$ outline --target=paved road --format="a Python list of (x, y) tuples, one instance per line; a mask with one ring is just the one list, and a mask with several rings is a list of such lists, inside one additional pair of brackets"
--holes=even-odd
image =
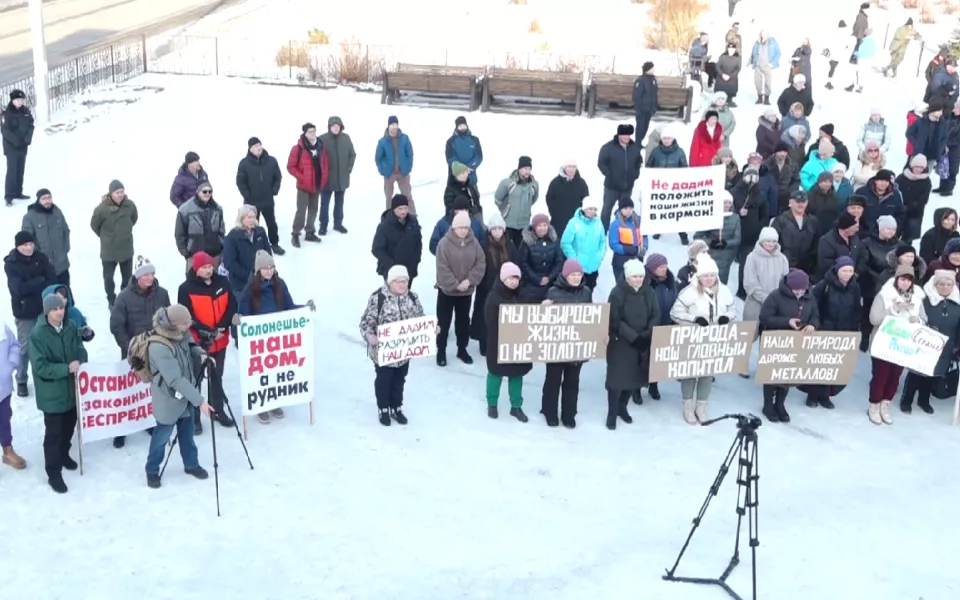
[[(86, 48), (100, 44), (114, 37), (145, 32), (156, 32), (188, 24), (220, 8), (235, 4), (243, 0), (44, 0), (45, 31), (48, 63), (53, 67), (83, 52)], [(0, 0), (0, 84), (11, 83), (32, 73), (32, 54), (28, 10), (26, 6), (4, 9), (3, 1), (9, 5), (17, 0)]]

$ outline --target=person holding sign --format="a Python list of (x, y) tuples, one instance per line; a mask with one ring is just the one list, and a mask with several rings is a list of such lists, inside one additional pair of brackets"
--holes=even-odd
[(543, 213), (533, 216), (530, 224), (524, 231), (519, 249), (519, 266), (523, 274), (521, 281), (521, 296), (526, 303), (538, 303), (544, 300), (550, 285), (560, 274), (565, 258), (561, 249), (560, 238), (549, 217)]
[[(695, 325), (703, 327), (728, 324), (738, 316), (734, 297), (730, 290), (718, 280), (719, 268), (708, 254), (701, 254), (695, 260), (696, 267), (695, 280), (681, 291), (670, 313), (671, 318), (679, 325)], [(707, 412), (707, 404), (712, 388), (713, 376), (680, 379), (684, 421), (691, 425), (695, 425), (708, 419)]]
[[(871, 307), (870, 321), (874, 328), (871, 334), (871, 344), (879, 327), (887, 316), (913, 323), (924, 323), (927, 319), (924, 308), (924, 293), (915, 283), (914, 268), (907, 266), (901, 266), (895, 271), (895, 276), (884, 284), (879, 291)], [(903, 371), (903, 366), (872, 357), (872, 376), (870, 381), (868, 415), (870, 422), (876, 425), (893, 423), (889, 407), (899, 387), (899, 381)]]
[(467, 212), (457, 212), (452, 220), (450, 229), (437, 244), (436, 255), (437, 318), (440, 330), (437, 336), (438, 351), (436, 358), (437, 365), (443, 367), (447, 365), (446, 346), (452, 319), (456, 319), (454, 324), (457, 346), (457, 358), (466, 364), (473, 364), (473, 359), (467, 351), (469, 340), (471, 299), (476, 288), (481, 282), (485, 273), (486, 263), (484, 251), (476, 236), (471, 232), (471, 220)]
[(494, 283), (484, 305), (487, 341), (493, 351), (486, 354), (487, 370), (486, 385), (487, 413), (489, 418), (498, 419), (498, 404), (503, 377), (508, 379), (508, 394), (511, 407), (510, 414), (522, 423), (528, 422), (528, 418), (522, 410), (522, 396), (523, 378), (532, 368), (532, 363), (522, 363), (500, 364), (498, 360), (500, 306), (506, 304), (521, 304), (520, 291), (521, 269), (513, 262), (505, 262), (500, 267), (498, 280)]
[[(810, 290), (810, 278), (805, 272), (795, 269), (790, 271), (780, 284), (778, 289), (769, 294), (762, 306), (759, 319), (760, 327), (764, 330), (790, 330), (811, 333), (820, 327), (819, 307)], [(789, 386), (763, 384), (763, 405), (762, 414), (772, 423), (790, 423), (790, 417), (785, 408), (785, 400), (789, 391)]]
[[(646, 273), (645, 283), (649, 285), (654, 292), (658, 301), (660, 320), (653, 326), (670, 326), (675, 325), (670, 316), (670, 312), (677, 298), (679, 292), (676, 279), (669, 267), (667, 258), (659, 253), (651, 253), (646, 256), (644, 261)], [(652, 399), (657, 400), (661, 398), (657, 382), (650, 382), (648, 386), (648, 393)], [(634, 402), (642, 401), (642, 397), (638, 395), (634, 397)]]
[(407, 375), (409, 371), (409, 359), (382, 366), (378, 364), (378, 328), (383, 325), (425, 316), (424, 310), (417, 295), (408, 288), (410, 279), (407, 269), (402, 265), (395, 265), (387, 272), (385, 284), (368, 298), (365, 309), (360, 321), (360, 331), (363, 338), (367, 343), (367, 355), (375, 365), (375, 376), (374, 387), (378, 411), (378, 420), (382, 426), (391, 426), (391, 419), (402, 425), (406, 425), (408, 420), (402, 411), (404, 388)]
[(606, 427), (615, 431), (618, 417), (628, 424), (633, 421), (627, 411), (627, 405), (632, 395), (636, 404), (642, 404), (641, 388), (648, 384), (650, 346), (653, 327), (660, 324), (660, 309), (657, 296), (652, 286), (644, 284), (646, 273), (644, 264), (640, 260), (634, 259), (624, 263), (624, 279), (619, 281), (609, 296), (610, 311), (609, 334), (606, 355), (607, 368), (605, 384), (608, 395), (608, 409)]
[(599, 270), (607, 248), (607, 240), (606, 229), (598, 215), (600, 207), (598, 202), (590, 196), (584, 199), (581, 207), (570, 221), (561, 240), (561, 248), (563, 253), (567, 258), (576, 260), (584, 270), (586, 281), (586, 286), (592, 289), (596, 287)]

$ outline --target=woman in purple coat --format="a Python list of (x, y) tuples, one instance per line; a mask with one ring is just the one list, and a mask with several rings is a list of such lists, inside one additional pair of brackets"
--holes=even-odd
[(196, 195), (197, 189), (200, 183), (209, 182), (209, 178), (207, 174), (200, 164), (200, 159), (198, 154), (192, 151), (186, 153), (184, 161), (177, 174), (173, 182), (170, 193), (170, 201), (178, 208)]
[(13, 372), (18, 366), (20, 355), (20, 346), (16, 336), (8, 325), (3, 326), (4, 337), (0, 339), (0, 447), (2, 447), (2, 463), (18, 470), (26, 467), (25, 461), (14, 450), (12, 446), (12, 431), (11, 427), (12, 413), (11, 399), (13, 388), (12, 380)]

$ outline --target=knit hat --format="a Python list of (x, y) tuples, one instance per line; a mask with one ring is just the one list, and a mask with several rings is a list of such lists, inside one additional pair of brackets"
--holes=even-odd
[(134, 261), (133, 276), (137, 279), (146, 275), (154, 275), (156, 272), (154, 265), (147, 259), (141, 255), (138, 255)]
[(776, 107), (771, 106), (763, 111), (763, 116), (769, 120), (771, 118), (778, 119), (780, 115)]
[(627, 136), (632, 136), (635, 132), (633, 124), (620, 124), (617, 128), (617, 135), (620, 136), (626, 135)]
[(467, 121), (465, 117), (461, 115), (461, 116), (456, 117), (455, 122), (455, 126), (458, 127), (461, 125), (467, 126)]
[(785, 279), (787, 286), (792, 290), (806, 290), (809, 286), (810, 280), (806, 272), (798, 269), (791, 269)]
[(846, 173), (847, 167), (842, 163), (838, 162), (830, 168), (830, 172), (833, 174), (839, 173), (844, 174)]
[(823, 125), (819, 128), (819, 131), (828, 135), (832, 137), (835, 131), (835, 127), (832, 123), (828, 123)]
[(634, 258), (625, 262), (623, 266), (624, 277), (627, 278), (634, 276), (645, 276), (646, 272), (645, 271), (644, 263), (640, 260)]
[(198, 184), (197, 188), (196, 188), (198, 193), (205, 190), (209, 190), (212, 191), (212, 185), (208, 182), (210, 181), (203, 181)]
[(650, 61), (647, 61), (642, 64), (642, 73), (647, 73), (654, 68), (654, 63)]
[(451, 210), (455, 212), (458, 211), (469, 211), (471, 207), (471, 199), (466, 196), (461, 194), (455, 197), (453, 202), (451, 206)]
[(306, 134), (309, 130), (316, 130), (316, 126), (312, 123), (308, 122), (302, 125), (302, 133)]
[(953, 270), (939, 269), (934, 271), (933, 275), (931, 276), (930, 281), (933, 286), (936, 286), (939, 282), (944, 280), (954, 282), (956, 281), (956, 274)]
[(262, 145), (262, 143), (258, 137), (254, 136), (250, 138), (249, 138), (247, 143), (248, 149), (256, 145)]
[(661, 140), (664, 138), (670, 138), (676, 141), (678, 141), (681, 135), (683, 135), (683, 129), (680, 124), (671, 122), (664, 126), (661, 131)]
[(409, 201), (407, 197), (402, 194), (397, 194), (392, 197), (391, 203), (391, 210), (395, 209), (402, 206), (409, 206)]
[(26, 95), (21, 89), (15, 89), (10, 92), (10, 100), (12, 101), (18, 99), (26, 99)]
[(857, 219), (852, 215), (848, 212), (842, 212), (837, 219), (836, 230), (844, 230), (852, 227), (857, 224)]
[(195, 272), (199, 271), (199, 269), (205, 266), (214, 266), (215, 262), (212, 256), (202, 250), (193, 255), (192, 262), (192, 267)]
[(855, 263), (851, 257), (847, 255), (838, 257), (835, 261), (833, 267), (836, 272), (843, 267), (854, 267)]
[(518, 169), (527, 167), (532, 168), (532, 159), (528, 156), (520, 156), (518, 160)]
[(819, 174), (817, 178), (817, 183), (828, 182), (833, 182), (833, 176), (832, 172), (824, 171)]
[(688, 246), (688, 258), (691, 260), (697, 260), (700, 255), (706, 253), (708, 250), (708, 245), (705, 241), (697, 239), (690, 242)]
[(386, 282), (388, 285), (397, 280), (401, 279), (405, 279), (409, 281), (409, 274), (407, 269), (404, 265), (396, 264), (389, 268), (387, 275)]
[(661, 254), (657, 253), (652, 253), (646, 256), (645, 263), (646, 267), (652, 271), (656, 271), (660, 266), (668, 265), (668, 261), (666, 257)]
[(887, 229), (891, 229), (895, 230), (899, 227), (895, 218), (889, 215), (881, 215), (877, 220), (877, 224), (878, 230)]
[(459, 177), (468, 171), (469, 167), (461, 162), (455, 161), (451, 165), (451, 171), (454, 177)]
[(397, 116), (393, 115), (392, 115), (388, 117), (388, 126), (394, 124), (395, 124), (399, 125), (399, 121)]
[(912, 281), (917, 277), (912, 266), (906, 265), (899, 265), (896, 269), (894, 274), (895, 279), (901, 277), (909, 277)]
[(182, 305), (178, 304), (174, 304), (168, 307), (163, 307), (157, 310), (155, 316), (157, 324), (164, 328), (174, 329), (182, 325), (186, 325), (192, 323), (192, 318), (188, 309)]
[(956, 253), (960, 253), (960, 238), (952, 238), (946, 243), (945, 248), (943, 255), (946, 256)]
[(255, 256), (254, 265), (254, 271), (258, 272), (262, 269), (276, 266), (274, 258), (271, 254), (264, 250), (258, 250)]
[(703, 117), (703, 121), (708, 121), (711, 117), (719, 119), (719, 113), (715, 110), (708, 110), (704, 113)]
[(451, 228), (455, 229), (458, 228), (471, 228), (471, 221), (470, 217), (467, 213), (463, 212), (457, 212), (453, 217), (451, 224)]
[(565, 279), (570, 275), (574, 273), (579, 273), (583, 274), (584, 270), (580, 262), (575, 259), (570, 258), (566, 260), (563, 264), (561, 274), (564, 279)]
[(27, 243), (34, 243), (36, 242), (35, 238), (33, 234), (27, 231), (20, 231), (15, 234), (15, 246), (18, 247), (23, 245)]
[(520, 268), (514, 263), (509, 261), (502, 264), (500, 270), (499, 277), (501, 281), (505, 281), (508, 277), (514, 277), (521, 278), (522, 274)]
[(866, 208), (867, 202), (866, 198), (864, 196), (856, 194), (852, 194), (848, 200), (848, 206), (858, 206)]
[(717, 151), (715, 156), (722, 159), (728, 157), (733, 159), (733, 153), (731, 149), (727, 147), (722, 147)]
[(743, 177), (745, 178), (749, 176), (754, 177), (759, 181), (759, 169), (752, 166), (747, 166), (743, 171)]
[(891, 171), (887, 169), (880, 169), (877, 173), (874, 180), (885, 180), (890, 182), (894, 182), (896, 175)]
[(927, 168), (928, 164), (927, 158), (922, 154), (917, 154), (910, 158), (909, 163), (909, 167), (922, 167), (925, 169)]
[(906, 244), (901, 244), (894, 251), (896, 258), (900, 259), (899, 258), (907, 254), (911, 254), (916, 255), (916, 250), (912, 245)]
[(776, 229), (768, 226), (762, 228), (759, 234), (758, 241), (762, 242), (769, 241), (779, 242), (779, 235)]
[(109, 184), (108, 188), (108, 192), (111, 194), (118, 190), (122, 190), (126, 188), (119, 180), (113, 179)]
[(634, 202), (629, 196), (625, 194), (626, 195), (621, 196), (618, 202), (618, 206), (620, 209), (627, 208), (634, 208), (635, 206)]
[(487, 228), (490, 229), (498, 228), (502, 229), (506, 229), (505, 221), (502, 216), (497, 210), (491, 212), (487, 220)]
[(531, 221), (531, 225), (534, 229), (541, 224), (550, 224), (550, 219), (548, 215), (543, 213), (539, 213), (532, 216)]
[(790, 148), (789, 147), (785, 142), (781, 141), (779, 141), (775, 146), (774, 150), (775, 154), (777, 152), (789, 152)]
[(564, 160), (561, 166), (564, 167), (571, 166), (576, 167), (578, 166), (578, 162), (576, 158), (569, 157), (565, 160)]
[(52, 293), (45, 296), (42, 301), (43, 314), (46, 315), (52, 310), (66, 307), (66, 302), (63, 297), (56, 293)]
[(721, 91), (717, 91), (713, 96), (714, 103), (718, 100), (726, 101), (728, 99), (728, 95), (725, 92)]
[(189, 151), (185, 154), (184, 163), (188, 164), (200, 161), (199, 155), (195, 152)]
[(698, 278), (702, 276), (711, 274), (715, 275), (719, 275), (719, 269), (715, 261), (710, 255), (704, 252), (700, 254), (696, 257), (696, 263), (697, 267), (696, 274)]
[(834, 144), (827, 140), (821, 140), (818, 146), (818, 153), (825, 154), (834, 155), (836, 150)]
[(601, 209), (600, 200), (596, 198), (588, 196), (583, 199), (581, 203), (582, 209), (590, 209), (590, 208), (598, 210)]

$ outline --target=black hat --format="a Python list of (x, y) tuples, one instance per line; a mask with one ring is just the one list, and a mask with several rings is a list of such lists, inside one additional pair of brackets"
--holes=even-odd
[(461, 115), (462, 116), (458, 116), (455, 120), (455, 126), (459, 127), (461, 125), (467, 126), (467, 121), (465, 117)]
[(792, 192), (790, 196), (790, 201), (801, 202), (805, 203), (808, 201), (806, 193), (801, 190), (797, 190)]
[(933, 99), (928, 103), (927, 110), (928, 115), (934, 112), (941, 112), (944, 110), (944, 106), (942, 102), (938, 99)]
[(633, 124), (620, 124), (617, 128), (617, 135), (620, 136), (625, 135), (630, 136), (634, 134), (635, 130)]
[(634, 208), (635, 206), (634, 202), (628, 194), (624, 194), (619, 198), (618, 202), (618, 206), (620, 209), (627, 208)]
[(470, 210), (471, 206), (471, 201), (469, 197), (464, 195), (458, 195), (454, 200), (452, 204), (452, 211), (465, 210)]
[(896, 176), (891, 170), (886, 169), (882, 169), (876, 173), (875, 179), (888, 181), (893, 182)]
[(196, 152), (190, 151), (185, 154), (184, 163), (187, 164), (198, 162), (200, 159), (199, 155)]
[(35, 243), (35, 239), (32, 233), (25, 231), (19, 231), (15, 236), (15, 246), (18, 247), (27, 243)]
[(844, 20), (840, 20), (838, 24), (838, 28), (846, 28), (847, 26), (846, 22)]
[(819, 128), (820, 131), (832, 137), (834, 135), (835, 129), (834, 125), (832, 123), (828, 123), (823, 125)]
[(648, 72), (654, 68), (654, 63), (650, 61), (645, 61), (642, 66), (642, 70), (643, 74)]
[(907, 19), (906, 24), (907, 25), (911, 25), (911, 27), (914, 23), (914, 22), (911, 16), (910, 18)]
[(25, 92), (19, 89), (15, 89), (10, 92), (10, 100), (12, 101), (18, 99), (26, 99), (26, 95)]
[(309, 122), (308, 122), (302, 125), (302, 133), (306, 133), (311, 129), (316, 130), (316, 126), (313, 124)]
[(397, 116), (393, 115), (392, 115), (388, 117), (388, 126), (391, 125), (395, 124), (399, 125), (399, 121)]
[(532, 159), (527, 156), (521, 156), (518, 161), (518, 169), (526, 167), (532, 168)]
[(860, 5), (860, 9), (862, 10), (866, 10), (870, 8), (870, 3), (868, 2), (864, 2)]
[(704, 113), (703, 117), (703, 121), (707, 121), (708, 120), (712, 117), (719, 119), (719, 113), (715, 110), (709, 110)]
[(852, 194), (848, 200), (847, 205), (850, 206), (858, 206), (866, 208), (867, 204), (867, 200), (864, 196), (856, 194)]
[(854, 216), (847, 212), (842, 212), (839, 216), (837, 221), (836, 228), (839, 230), (844, 230), (849, 228), (857, 224), (857, 220)]
[(248, 139), (248, 149), (258, 144), (262, 144), (259, 138), (255, 136), (254, 136)]
[(39, 200), (46, 196), (52, 196), (52, 194), (49, 189), (45, 188), (41, 188), (36, 192), (36, 196), (37, 200)]
[(912, 245), (904, 244), (900, 244), (895, 250), (895, 257), (899, 258), (904, 255), (910, 253), (916, 255), (916, 250)]
[(789, 145), (782, 141), (779, 141), (775, 146), (774, 152), (789, 152), (790, 148)]
[(401, 194), (397, 194), (392, 197), (391, 203), (391, 209), (395, 209), (401, 206), (409, 206), (409, 200), (405, 195)]

